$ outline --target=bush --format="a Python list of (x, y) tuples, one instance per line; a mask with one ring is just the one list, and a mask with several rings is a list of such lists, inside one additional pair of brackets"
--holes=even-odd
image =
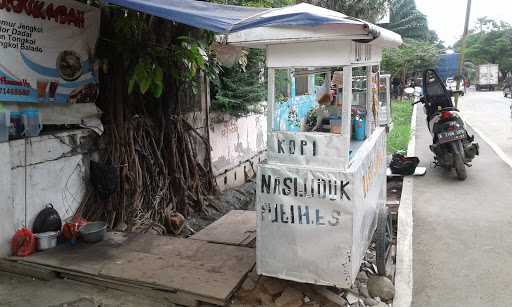
[(388, 136), (387, 150), (389, 154), (395, 153), (397, 151), (407, 151), (408, 144), (410, 139), (411, 131), (411, 125), (412, 107), (411, 102), (407, 100), (401, 101), (392, 101), (391, 104), (393, 123), (393, 127)]

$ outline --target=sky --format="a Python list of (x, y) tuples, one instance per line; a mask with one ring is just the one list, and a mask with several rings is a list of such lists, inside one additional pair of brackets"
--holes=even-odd
[[(427, 16), (429, 24), (429, 28), (436, 31), (440, 38), (448, 46), (453, 45), (463, 34), (467, 0), (416, 0), (416, 4), (418, 9)], [(493, 19), (505, 21), (512, 24), (512, 0), (472, 0), (471, 16), (470, 21), (470, 28), (472, 28), (478, 18), (486, 16)]]

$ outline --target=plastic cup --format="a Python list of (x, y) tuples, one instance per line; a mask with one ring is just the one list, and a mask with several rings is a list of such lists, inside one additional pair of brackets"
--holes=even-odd
[(54, 102), (56, 101), (56, 98), (55, 98), (57, 90), (59, 83), (59, 81), (57, 80), (52, 80), (49, 85), (48, 95), (49, 101)]
[(37, 80), (37, 96), (39, 101), (41, 102), (45, 100), (46, 96), (46, 90), (48, 85), (48, 81), (46, 80)]

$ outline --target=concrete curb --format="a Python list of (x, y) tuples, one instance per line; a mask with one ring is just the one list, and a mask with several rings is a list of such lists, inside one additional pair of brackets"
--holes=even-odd
[(512, 159), (509, 158), (502, 149), (480, 130), (471, 124), (471, 122), (465, 119), (464, 120), (465, 124), (469, 126), (477, 135), (487, 143), (500, 159), (501, 159), (508, 165), (512, 168)]
[[(398, 214), (397, 249), (396, 260), (395, 287), (395, 297), (393, 303), (393, 307), (410, 307), (412, 303), (413, 293), (413, 247), (412, 249), (413, 219), (412, 211), (413, 207), (413, 176), (406, 176), (403, 180), (403, 184), (399, 210)], [(414, 105), (411, 121), (411, 137), (408, 145), (407, 156), (415, 156), (415, 150), (416, 118), (418, 105)]]

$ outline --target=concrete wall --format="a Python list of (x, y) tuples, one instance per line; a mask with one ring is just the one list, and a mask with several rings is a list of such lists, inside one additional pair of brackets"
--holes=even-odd
[[(87, 130), (77, 130), (32, 138), (27, 143), (27, 187), (26, 191), (27, 201), (27, 227), (31, 229), (35, 217), (48, 203), (52, 203), (63, 220), (71, 216), (79, 206), (85, 191), (88, 174), (91, 144), (93, 133)], [(252, 115), (238, 119), (214, 116), (210, 129), (212, 167), (221, 191), (244, 183), (255, 174), (257, 164), (265, 159), (266, 139), (266, 117), (262, 115)], [(25, 140), (16, 140), (0, 144), (0, 257), (10, 254), (10, 241), (16, 230), (24, 226), (25, 222)], [(198, 131), (205, 128), (199, 124), (205, 119), (197, 113), (195, 118), (189, 120)]]
[[(25, 147), (25, 140), (17, 140), (0, 144), (0, 256), (5, 256), (11, 253), (9, 243), (16, 230), (25, 225), (25, 212), (27, 217), (27, 226), (30, 230), (36, 216), (48, 203), (52, 203), (63, 220), (71, 216), (79, 206), (85, 191), (85, 181), (87, 177), (90, 155), (92, 132), (85, 130), (76, 130), (28, 139)], [(25, 168), (25, 148), (27, 159)], [(25, 193), (27, 201), (25, 209)], [(25, 173), (27, 182), (25, 183)]]
[(262, 114), (255, 114), (237, 119), (217, 114), (211, 116), (210, 133), (210, 141), (212, 148), (211, 157), (213, 172), (216, 177), (218, 186), (220, 190), (224, 190), (230, 187), (235, 187), (244, 183), (255, 174), (256, 165), (265, 158), (266, 142), (266, 116)]
[(6, 256), (9, 252), (9, 241), (13, 234), (14, 234), (13, 229), (15, 229), (14, 216), (14, 212), (15, 208), (12, 202), (12, 197), (10, 192), (11, 188), (10, 181), (11, 173), (9, 160), (10, 154), (8, 141), (0, 144), (0, 256)]

